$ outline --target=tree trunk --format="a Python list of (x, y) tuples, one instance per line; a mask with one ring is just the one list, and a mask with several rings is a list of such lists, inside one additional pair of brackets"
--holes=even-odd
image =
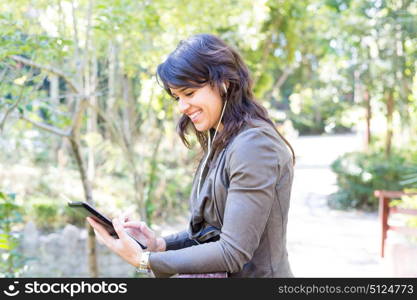
[(365, 88), (364, 93), (363, 95), (365, 104), (366, 112), (366, 130), (365, 132), (366, 150), (368, 150), (370, 146), (372, 140), (371, 131), (372, 108), (371, 105), (371, 104), (369, 92), (367, 88)]
[[(92, 191), (90, 183), (88, 180), (86, 169), (82, 157), (78, 140), (74, 137), (70, 137), (70, 141), (73, 153), (77, 163), (81, 178), (83, 186), (84, 194), (87, 203), (92, 203)], [(87, 240), (87, 247), (89, 267), (90, 275), (93, 277), (98, 277), (98, 268), (96, 250), (95, 238), (95, 234), (93, 228), (86, 223), (88, 235)]]
[(393, 126), (392, 122), (394, 109), (394, 104), (393, 91), (391, 88), (387, 94), (386, 106), (387, 112), (386, 118), (387, 120), (386, 141), (385, 144), (385, 154), (388, 158), (391, 154), (392, 143), (393, 135)]
[(135, 110), (133, 97), (131, 91), (131, 87), (130, 80), (126, 74), (122, 78), (123, 92), (122, 90), (123, 96), (123, 104), (121, 108), (123, 117), (122, 121), (121, 119), (122, 125), (123, 137), (124, 137), (126, 145), (131, 148), (132, 140), (132, 131), (134, 124), (134, 114), (133, 116)]
[(133, 173), (134, 184), (135, 194), (135, 202), (137, 203), (140, 216), (140, 218), (143, 222), (147, 223), (148, 221), (146, 211), (145, 202), (144, 204), (143, 190), (144, 190), (140, 174), (136, 169)]
[(133, 94), (133, 89), (131, 79), (126, 75), (120, 76), (122, 83), (122, 94), (123, 104), (121, 107), (122, 120), (120, 120), (121, 124), (121, 129), (124, 143), (126, 147), (128, 159), (133, 175), (133, 182), (135, 194), (135, 203), (137, 203), (137, 207), (142, 221), (148, 223), (148, 217), (146, 207), (146, 198), (144, 192), (145, 191), (142, 177), (138, 171), (137, 165), (142, 165), (136, 158), (133, 141), (137, 141), (138, 136), (135, 136), (135, 127), (137, 116), (135, 112), (135, 102)]
[(163, 132), (164, 131), (160, 130), (161, 133), (160, 133), (157, 141), (153, 150), (151, 160), (150, 162), (151, 166), (148, 178), (147, 186), (148, 185), (146, 198), (145, 201), (145, 205), (147, 216), (148, 221), (151, 221), (151, 214), (149, 213), (148, 212), (147, 208), (151, 201), (152, 201), (152, 197), (154, 193), (155, 185), (157, 177), (157, 169), (158, 153), (159, 149), (163, 136)]
[[(88, 96), (90, 94), (89, 101), (93, 106), (97, 106), (97, 98), (95, 94), (96, 90), (97, 80), (97, 59), (94, 55), (91, 60), (91, 72), (89, 67), (86, 68), (87, 70), (85, 78), (86, 86), (86, 92)], [(87, 173), (89, 181), (92, 182), (94, 181), (95, 173), (95, 158), (94, 147), (88, 145), (88, 162)], [(87, 111), (88, 115), (87, 122), (87, 132), (93, 134), (97, 133), (97, 112), (90, 106)], [(90, 66), (90, 64), (86, 65)]]
[[(111, 120), (116, 115), (113, 111), (115, 105), (116, 99), (116, 89), (117, 67), (117, 49), (115, 41), (110, 41), (109, 46), (109, 54), (108, 77), (108, 95), (107, 102), (105, 107), (106, 115), (111, 116)], [(110, 137), (110, 133), (106, 133), (106, 137)]]
[[(90, 37), (92, 14), (92, 8), (93, 4), (92, 0), (89, 0), (87, 14), (87, 23), (85, 45), (85, 52), (81, 57), (81, 52), (78, 34), (78, 24), (76, 14), (77, 9), (76, 9), (74, 1), (71, 2), (72, 8), (72, 19), (74, 35), (73, 39), (75, 47), (75, 53), (74, 58), (76, 73), (76, 81), (82, 95), (86, 95), (85, 87), (83, 86), (83, 75), (85, 71), (84, 69), (88, 64)], [(79, 133), (81, 128), (84, 111), (86, 106), (84, 97), (80, 99), (77, 99), (75, 107), (76, 114), (73, 120), (72, 131), (70, 140), (72, 149), (74, 153), (81, 177), (86, 201), (92, 204), (93, 200), (91, 186), (88, 180), (88, 175), (81, 153), (79, 143)], [(91, 277), (98, 277), (98, 268), (94, 230), (86, 223), (88, 235), (87, 240), (87, 248), (89, 267), (89, 272)], [(84, 81), (85, 82), (89, 82), (88, 78)]]
[(50, 85), (50, 101), (52, 105), (58, 105), (59, 103), (59, 78), (57, 75), (53, 74), (49, 74), (48, 77), (49, 77)]
[[(52, 107), (58, 107), (59, 105), (59, 77), (55, 74), (50, 73), (52, 74), (48, 74), (49, 84), (50, 82), (49, 91), (49, 102)], [(62, 139), (56, 139), (58, 140), (53, 139), (51, 145), (51, 149), (54, 149), (54, 160), (58, 165), (59, 155), (59, 151), (61, 144)]]
[[(277, 91), (279, 94), (279, 91), (284, 83), (286, 82), (288, 78), (291, 74), (293, 72), (293, 68), (291, 67), (286, 67), (278, 78), (277, 78), (269, 92), (265, 95), (266, 99), (268, 99), (272, 97), (275, 91)], [(273, 104), (275, 103), (277, 108), (277, 106), (278, 104), (276, 100)]]

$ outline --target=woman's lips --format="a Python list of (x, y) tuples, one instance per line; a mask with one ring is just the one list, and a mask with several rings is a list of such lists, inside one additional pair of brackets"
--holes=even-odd
[(202, 112), (201, 110), (199, 111), (198, 111), (194, 113), (189, 116), (192, 121), (193, 122), (197, 121), (199, 117)]

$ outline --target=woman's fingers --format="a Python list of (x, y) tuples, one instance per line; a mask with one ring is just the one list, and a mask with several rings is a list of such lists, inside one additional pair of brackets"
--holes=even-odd
[(123, 212), (119, 218), (123, 224), (124, 223), (130, 221), (130, 212), (124, 212), (124, 214)]
[(129, 228), (140, 229), (140, 226), (141, 222), (135, 221), (129, 221), (124, 223), (123, 222), (123, 226), (126, 228)]
[(130, 221), (131, 221), (133, 213), (134, 213), (134, 209), (129, 209), (123, 212), (122, 213), (118, 218), (123, 223)]
[(154, 232), (147, 226), (145, 222), (131, 221), (123, 224), (123, 227), (128, 228), (139, 229), (143, 235), (144, 234), (146, 238), (151, 238), (154, 236)]
[(97, 231), (95, 228), (94, 230), (96, 238), (99, 243), (104, 245), (104, 242), (101, 236)]
[(144, 222), (140, 222), (140, 229), (143, 234), (148, 238), (154, 238), (154, 233)]
[(104, 227), (93, 219), (89, 217), (87, 217), (87, 220), (89, 223), (94, 229), (96, 235), (101, 241), (103, 243), (108, 247), (111, 248), (112, 246), (112, 240), (114, 240), (114, 239), (107, 231)]
[(142, 252), (141, 247), (131, 238), (129, 236), (125, 230), (124, 231), (123, 225), (119, 219), (113, 219), (112, 223), (114, 228), (116, 232), (120, 239), (116, 239), (111, 236), (110, 235), (103, 226), (91, 218), (86, 218), (90, 224), (94, 229), (97, 237), (99, 239), (101, 238), (104, 244), (111, 250), (125, 260), (131, 264), (136, 266)]
[[(112, 220), (113, 226), (122, 244), (122, 248), (128, 248), (135, 249), (139, 246), (136, 241), (126, 232), (123, 226), (123, 225), (119, 219), (116, 218)], [(137, 250), (135, 250), (134, 255), (136, 256), (137, 254)], [(120, 251), (126, 251), (122, 249), (121, 249)], [(121, 246), (119, 243), (119, 247)]]
[(125, 231), (121, 222), (118, 218), (116, 218), (112, 220), (113, 226), (116, 232), (120, 239), (125, 240), (131, 239), (130, 238), (126, 231)]

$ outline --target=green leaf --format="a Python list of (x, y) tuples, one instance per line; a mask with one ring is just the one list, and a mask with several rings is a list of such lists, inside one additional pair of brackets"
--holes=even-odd
[(28, 104), (25, 106), (26, 110), (27, 110), (32, 112), (33, 110), (33, 105), (32, 104)]
[(10, 250), (9, 246), (6, 244), (4, 244), (0, 243), (0, 249)]

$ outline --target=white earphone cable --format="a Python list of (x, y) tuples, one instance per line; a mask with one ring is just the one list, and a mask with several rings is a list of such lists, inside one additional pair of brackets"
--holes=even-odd
[[(208, 129), (208, 141), (209, 139), (208, 146), (208, 153), (202, 165), (199, 178), (197, 189), (197, 197), (199, 197), (200, 191), (200, 186), (203, 172), (208, 159), (210, 155), (211, 150), (211, 146), (212, 142), (211, 139), (210, 132)], [(215, 133), (213, 138), (213, 142), (214, 141), (217, 134), (218, 128), (222, 120), (222, 119), (225, 109), (227, 102), (227, 100), (226, 100), (218, 123), (216, 127)]]

